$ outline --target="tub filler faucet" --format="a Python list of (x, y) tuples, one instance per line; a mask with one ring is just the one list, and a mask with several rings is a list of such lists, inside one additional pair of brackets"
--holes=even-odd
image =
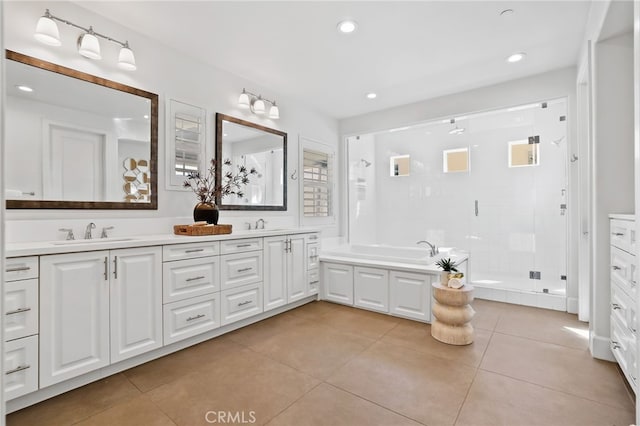
[(425, 243), (426, 244), (430, 247), (430, 256), (432, 257), (438, 254), (439, 252), (439, 251), (436, 245), (432, 244), (429, 242), (425, 240), (421, 240), (416, 243), (417, 244)]

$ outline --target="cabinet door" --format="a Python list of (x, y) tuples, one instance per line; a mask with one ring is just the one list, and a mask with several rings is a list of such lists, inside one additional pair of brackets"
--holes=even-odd
[(162, 247), (145, 247), (139, 248), (115, 250), (111, 251), (111, 295), (110, 299), (111, 325), (111, 362), (114, 363), (140, 354), (162, 346)]
[(305, 256), (305, 239), (303, 235), (294, 235), (289, 238), (289, 250), (287, 258), (287, 290), (288, 292), (287, 299), (289, 303), (307, 296), (307, 286)]
[(42, 256), (40, 260), (41, 271), (40, 290), (40, 388), (45, 387), (108, 365), (109, 361), (109, 300), (108, 251)]
[(419, 320), (427, 322), (431, 322), (431, 276), (413, 273), (395, 271), (391, 271), (389, 279), (390, 285), (390, 312), (395, 315)]
[(264, 238), (263, 246), (265, 267), (264, 272), (263, 306), (265, 311), (281, 306), (287, 303), (287, 264), (286, 260), (287, 254), (285, 251), (286, 246), (286, 237), (281, 236), (269, 237)]
[(321, 263), (321, 267), (322, 275), (321, 279), (322, 283), (324, 298), (328, 300), (349, 305), (353, 305), (353, 266), (340, 264), (328, 263)]
[(387, 313), (389, 312), (389, 271), (380, 269), (361, 267), (354, 267), (354, 305), (364, 308)]

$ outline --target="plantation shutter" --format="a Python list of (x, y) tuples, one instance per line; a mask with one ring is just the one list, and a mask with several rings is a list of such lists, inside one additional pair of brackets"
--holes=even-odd
[(201, 163), (201, 145), (202, 123), (199, 117), (176, 112), (175, 119), (175, 175), (184, 178), (189, 172), (198, 170)]
[(332, 214), (331, 195), (332, 180), (333, 178), (329, 153), (305, 149), (303, 150), (303, 212), (305, 217), (327, 217)]

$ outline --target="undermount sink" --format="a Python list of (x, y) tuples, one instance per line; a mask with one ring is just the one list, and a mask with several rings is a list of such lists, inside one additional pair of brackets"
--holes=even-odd
[(117, 238), (107, 238), (85, 239), (74, 240), (54, 241), (50, 243), (53, 245), (67, 245), (88, 244), (106, 243), (115, 242), (119, 242), (130, 241), (134, 238)]

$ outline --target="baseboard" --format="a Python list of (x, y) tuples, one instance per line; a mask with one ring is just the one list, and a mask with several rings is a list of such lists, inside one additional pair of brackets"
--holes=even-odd
[(579, 310), (579, 303), (578, 298), (572, 297), (567, 297), (567, 312), (573, 314), (578, 314)]
[(610, 341), (609, 337), (605, 337), (594, 335), (592, 335), (590, 341), (590, 349), (591, 355), (595, 358), (615, 362), (615, 358), (610, 348)]

